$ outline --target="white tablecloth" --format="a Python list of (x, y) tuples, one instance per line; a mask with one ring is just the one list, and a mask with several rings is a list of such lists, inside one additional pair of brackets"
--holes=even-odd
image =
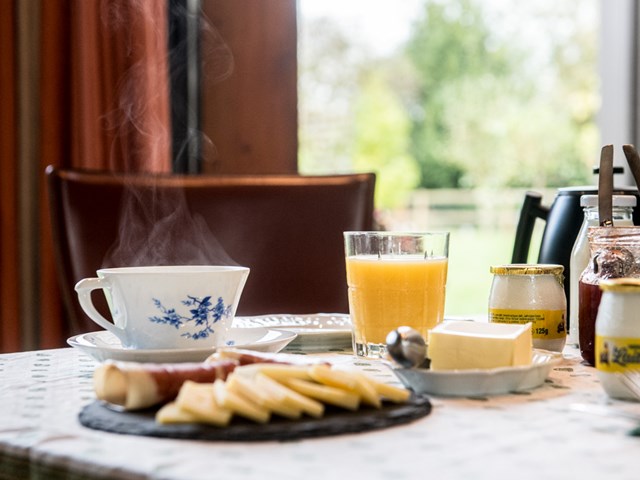
[[(406, 425), (372, 432), (287, 442), (232, 443), (173, 440), (112, 434), (88, 429), (78, 424), (77, 415), (81, 408), (95, 399), (90, 382), (96, 362), (79, 351), (64, 349), (0, 355), (0, 478), (81, 478), (236, 479), (311, 479), (315, 478), (386, 479), (524, 479), (573, 478), (577, 479), (636, 478), (639, 474), (640, 438), (628, 434), (637, 424), (627, 418), (586, 414), (573, 410), (574, 403), (605, 406), (613, 410), (640, 413), (640, 403), (611, 401), (601, 388), (592, 368), (582, 365), (575, 349), (567, 348), (562, 362), (542, 387), (530, 392), (487, 398), (433, 398), (434, 410), (429, 416)], [(393, 377), (387, 368), (377, 363), (355, 359), (351, 353), (330, 354), (332, 360), (354, 364), (373, 375), (392, 381)]]

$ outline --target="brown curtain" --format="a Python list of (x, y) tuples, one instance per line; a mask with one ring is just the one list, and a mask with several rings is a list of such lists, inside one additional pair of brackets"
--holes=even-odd
[[(171, 140), (167, 44), (167, 4), (161, 0), (31, 0), (39, 11), (39, 27), (35, 34), (22, 32), (18, 12), (25, 0), (0, 1), (0, 90), (2, 97), (0, 104), (0, 217), (0, 351), (14, 351), (24, 348), (43, 348), (64, 346), (65, 330), (53, 256), (47, 200), (43, 173), (46, 165), (129, 172), (167, 172), (171, 170)], [(29, 37), (38, 43), (39, 58), (35, 88), (21, 87), (16, 65), (20, 65), (19, 38)], [(26, 128), (19, 120), (24, 113), (14, 99), (27, 96), (38, 102), (37, 128)], [(36, 240), (33, 248), (23, 248), (19, 239), (25, 236), (21, 224), (34, 225), (27, 230)], [(21, 188), (29, 188), (27, 195), (36, 196), (34, 213), (25, 208)], [(37, 153), (26, 159), (19, 156), (28, 141)], [(29, 170), (19, 164), (26, 161), (33, 162), (33, 178), (18, 178)], [(25, 256), (30, 257), (33, 273), (24, 272)], [(25, 289), (26, 279), (33, 278), (31, 289)]]
[(42, 5), (42, 146), (46, 164), (57, 159), (59, 165), (119, 171), (169, 171), (171, 167), (170, 154), (170, 124), (168, 67), (167, 10), (166, 1), (150, 0), (46, 0)]

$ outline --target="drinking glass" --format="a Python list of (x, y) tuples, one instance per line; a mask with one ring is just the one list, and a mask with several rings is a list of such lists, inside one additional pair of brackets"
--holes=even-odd
[(344, 232), (348, 292), (350, 313), (354, 329), (353, 345), (356, 355), (365, 357), (382, 358), (386, 356), (386, 335), (400, 326), (408, 326), (417, 330), (426, 340), (428, 331), (443, 320), (448, 260), (449, 232), (408, 233), (398, 232)]

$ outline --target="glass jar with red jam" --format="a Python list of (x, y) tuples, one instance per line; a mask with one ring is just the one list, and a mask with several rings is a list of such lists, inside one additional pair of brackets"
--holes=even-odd
[(579, 332), (579, 346), (582, 357), (589, 365), (595, 365), (595, 324), (602, 293), (599, 285), (601, 280), (605, 279), (626, 278), (640, 277), (640, 227), (591, 227), (588, 234), (590, 253), (590, 259), (579, 280), (578, 296), (579, 304), (578, 318)]

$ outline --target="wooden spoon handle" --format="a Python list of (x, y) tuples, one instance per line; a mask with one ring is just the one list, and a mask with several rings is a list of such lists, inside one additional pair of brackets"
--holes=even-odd
[(623, 150), (629, 166), (637, 186), (640, 190), (640, 157), (634, 145), (626, 144), (628, 145), (623, 145)]
[(599, 221), (601, 226), (613, 226), (612, 211), (613, 174), (613, 145), (606, 145), (602, 147), (600, 162), (598, 187), (598, 207)]

